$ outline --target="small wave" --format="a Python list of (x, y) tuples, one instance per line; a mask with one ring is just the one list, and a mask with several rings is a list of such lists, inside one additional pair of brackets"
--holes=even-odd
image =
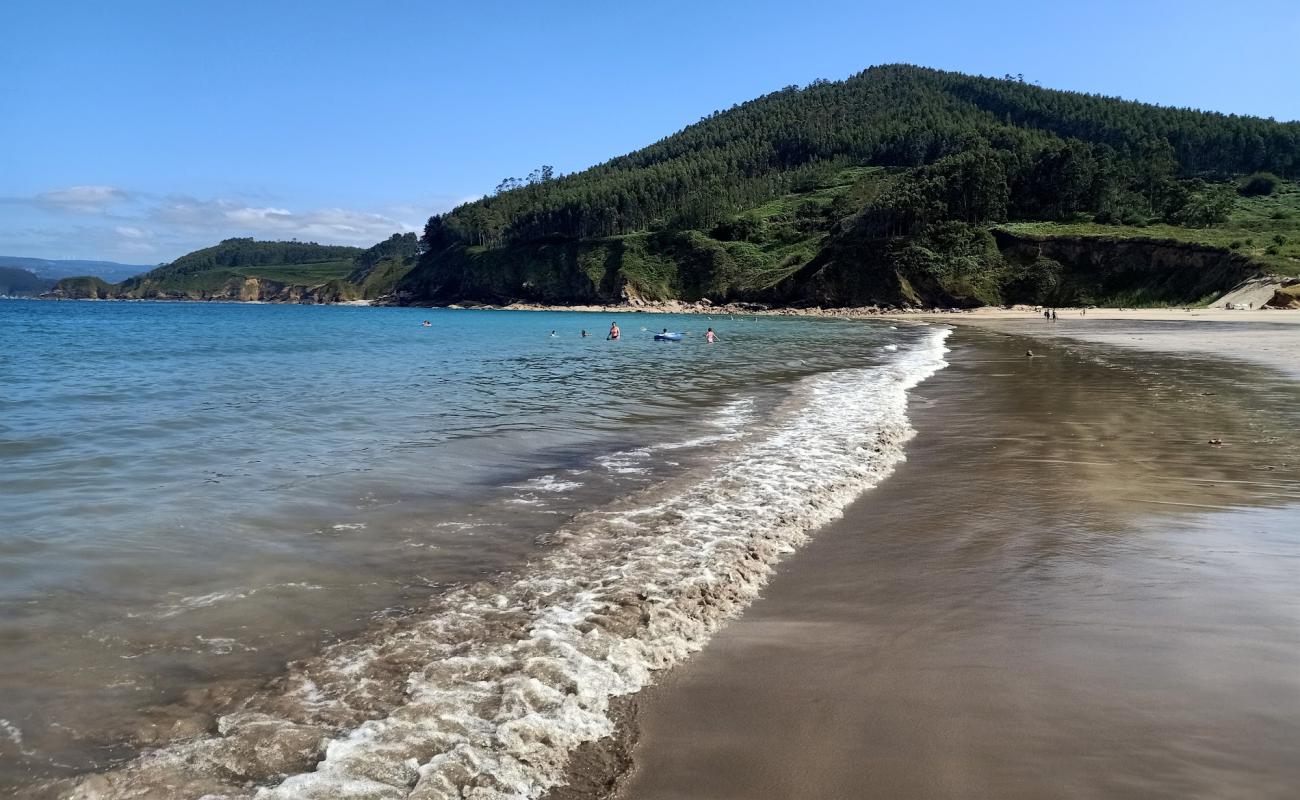
[(7, 740), (11, 742), (21, 756), (28, 758), (34, 757), (36, 753), (25, 746), (24, 739), (20, 728), (6, 719), (0, 717), (0, 734), (3, 734), (0, 741)]
[(248, 652), (256, 652), (257, 648), (244, 644), (233, 638), (221, 637), (207, 637), (198, 634), (195, 638), (200, 645), (200, 649), (210, 654), (217, 655), (227, 655), (237, 650)]
[(618, 474), (630, 475), (635, 474), (647, 474), (651, 470), (641, 465), (643, 460), (650, 456), (650, 450), (643, 448), (625, 451), (598, 457), (595, 461), (608, 471)]
[(187, 596), (165, 606), (163, 611), (156, 615), (160, 618), (169, 618), (190, 611), (213, 606), (224, 601), (243, 599), (249, 597), (249, 592), (245, 590), (227, 590), (192, 596)]
[(582, 487), (583, 482), (560, 479), (551, 473), (530, 480), (520, 485), (512, 485), (505, 488), (556, 493), (567, 492)]
[(224, 602), (246, 599), (262, 592), (290, 589), (295, 590), (319, 590), (325, 588), (319, 585), (305, 582), (283, 582), (256, 588), (243, 587), (190, 596), (185, 596), (175, 601), (162, 605), (155, 616), (160, 619), (170, 618), (191, 611), (211, 607)]
[(450, 521), (444, 521), (433, 524), (435, 528), (449, 528), (458, 530), (462, 530), (485, 527), (504, 527), (506, 523), (480, 522)]
[(709, 434), (680, 441), (663, 442), (601, 456), (595, 459), (603, 468), (616, 474), (631, 475), (649, 474), (651, 470), (643, 465), (654, 453), (703, 447), (741, 439), (745, 436), (744, 427), (754, 418), (754, 399), (746, 397), (731, 401), (722, 406), (705, 421), (711, 426), (724, 429), (721, 433)]
[(394, 621), (371, 635), (333, 645), (316, 658), (293, 666), (274, 691), (255, 696), (219, 721), (219, 735), (165, 747), (93, 780), (98, 800), (162, 793), (178, 799), (210, 795), (258, 800), (536, 798), (561, 782), (572, 749), (613, 732), (609, 701), (647, 686), (655, 672), (670, 667), (703, 646), (714, 631), (755, 597), (776, 562), (893, 470), (913, 432), (906, 417), (908, 390), (943, 366), (945, 329), (937, 329), (890, 364), (813, 376), (802, 381), (780, 427), (746, 442), (703, 478), (667, 488), (636, 508), (583, 514), (554, 535), (550, 552), (521, 574), (453, 589), (429, 612)]

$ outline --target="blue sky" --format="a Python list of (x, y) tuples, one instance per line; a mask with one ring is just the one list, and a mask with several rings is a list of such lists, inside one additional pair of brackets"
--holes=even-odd
[(544, 163), (571, 172), (657, 140), (711, 112), (789, 84), (842, 78), (873, 64), (906, 62), (988, 75), (1018, 73), (1044, 86), (1290, 120), (1300, 119), (1300, 96), (1293, 64), (1300, 37), (1300, 3), (1295, 0), (1026, 2), (936, 0), (831, 2), (476, 2), (175, 2), (5, 0), (0, 15), (0, 254), (158, 263), (233, 234), (367, 245), (396, 230), (419, 229), (424, 219)]

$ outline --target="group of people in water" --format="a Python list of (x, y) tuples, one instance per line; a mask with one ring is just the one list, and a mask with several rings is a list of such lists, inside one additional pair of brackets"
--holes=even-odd
[[(622, 333), (616, 321), (612, 321), (605, 341), (615, 341), (620, 340)], [(705, 339), (707, 343), (711, 344), (720, 340), (712, 327), (709, 327), (705, 334)], [(661, 334), (657, 334), (658, 338), (679, 337), (682, 334), (671, 334), (667, 328), (664, 328)], [(580, 332), (580, 338), (588, 338), (593, 335), (584, 328)], [(556, 330), (550, 330), (550, 337), (557, 338), (558, 334)]]
[[(616, 321), (612, 321), (606, 341), (618, 341), (621, 337), (621, 330)], [(710, 344), (717, 342), (719, 338), (710, 326), (705, 333), (705, 341)], [(661, 334), (656, 334), (657, 338), (679, 338), (684, 334), (670, 334), (668, 329), (664, 328)], [(583, 328), (580, 332), (580, 338), (588, 338), (593, 335)], [(427, 328), (432, 326), (431, 320), (422, 320), (421, 326)], [(550, 338), (558, 338), (558, 332), (554, 329), (550, 331)]]

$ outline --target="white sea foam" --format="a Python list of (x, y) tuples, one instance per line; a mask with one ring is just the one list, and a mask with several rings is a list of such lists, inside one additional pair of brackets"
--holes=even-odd
[(568, 492), (583, 486), (583, 482), (561, 479), (552, 474), (548, 474), (529, 480), (523, 484), (508, 486), (508, 488), (555, 493)]
[(28, 758), (35, 756), (35, 752), (25, 747), (23, 736), (20, 728), (6, 719), (0, 718), (0, 738), (6, 739), (12, 743), (20, 755)]
[(314, 660), (293, 667), (276, 692), (259, 695), (219, 721), (220, 735), (163, 748), (118, 771), (84, 782), (72, 796), (100, 800), (138, 796), (154, 788), (176, 798), (211, 796), (265, 800), (348, 798), (422, 800), (536, 798), (563, 780), (569, 755), (577, 745), (611, 734), (610, 700), (645, 687), (655, 671), (669, 667), (699, 648), (722, 623), (753, 600), (774, 564), (861, 493), (886, 477), (903, 457), (903, 446), (913, 433), (906, 416), (907, 391), (943, 366), (945, 330), (934, 330), (888, 365), (823, 374), (803, 380), (777, 426), (748, 438), (705, 475), (664, 487), (638, 507), (583, 514), (554, 536), (548, 554), (521, 575), (453, 590), (429, 613), (397, 621), (379, 633), (334, 645)]

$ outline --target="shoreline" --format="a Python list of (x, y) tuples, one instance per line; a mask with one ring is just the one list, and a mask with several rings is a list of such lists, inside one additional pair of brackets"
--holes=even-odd
[(1044, 306), (1040, 305), (984, 306), (969, 308), (930, 308), (902, 309), (876, 306), (814, 307), (772, 306), (761, 303), (735, 302), (715, 304), (708, 301), (641, 301), (617, 304), (552, 304), (521, 302), (501, 304), (478, 303), (424, 304), (387, 303), (383, 299), (369, 300), (364, 299), (324, 303), (300, 303), (259, 300), (172, 298), (104, 298), (0, 297), (9, 300), (35, 300), (61, 302), (108, 302), (141, 303), (332, 306), (442, 310), (560, 312), (613, 314), (652, 314), (786, 316), (821, 318), (924, 320), (945, 321), (970, 320), (1041, 320), (1042, 311), (1054, 308), (1061, 319), (1178, 321), (1191, 320), (1274, 322), (1300, 323), (1300, 309), (1259, 306), (1252, 309), (1229, 309), (1218, 306), (1150, 307)]
[[(949, 368), (914, 392), (916, 438), (897, 474), (858, 501), (780, 567), (762, 597), (700, 653), (637, 696), (632, 768), (608, 796), (617, 798), (862, 796), (865, 785), (890, 798), (974, 794), (1029, 798), (1068, 788), (1082, 796), (1283, 795), (1300, 777), (1283, 744), (1300, 734), (1295, 675), (1286, 668), (1300, 653), (1299, 623), (1285, 600), (1293, 579), (1271, 559), (1300, 554), (1300, 542), (1283, 534), (1300, 497), (1300, 454), (1286, 435), (1300, 414), (1296, 381), (1191, 347), (1150, 367), (1150, 352), (1173, 350), (1178, 340), (1102, 342), (1013, 325), (958, 325)], [(1024, 359), (1025, 342), (1046, 351), (1043, 358)], [(1207, 435), (1226, 439), (1223, 448), (1205, 445)], [(1146, 321), (1125, 313), (1107, 323)], [(1284, 331), (1296, 347), (1300, 329)]]

